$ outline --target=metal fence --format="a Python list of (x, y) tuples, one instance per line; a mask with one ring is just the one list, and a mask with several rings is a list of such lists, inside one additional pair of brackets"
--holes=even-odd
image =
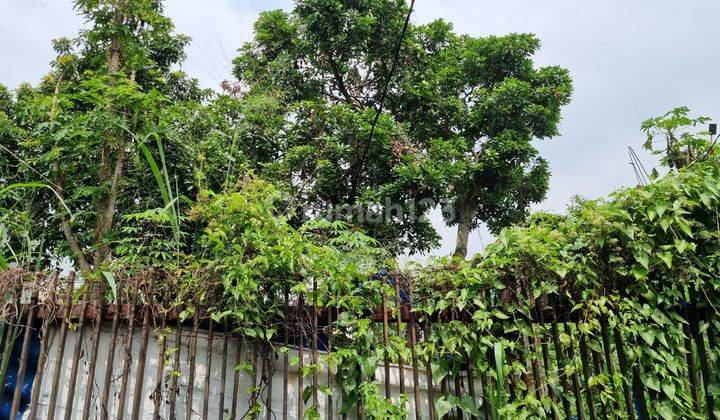
[[(5, 406), (4, 417), (84, 419), (131, 418), (304, 418), (309, 406), (318, 407), (321, 418), (358, 418), (373, 417), (360, 400), (349, 405), (344, 392), (334, 384), (333, 370), (324, 364), (324, 356), (334, 351), (337, 310), (312, 307), (302, 300), (285, 295), (287, 322), (279, 328), (280, 335), (274, 344), (236, 335), (229, 326), (216, 323), (199, 311), (181, 323), (178, 310), (157, 313), (150, 304), (108, 304), (93, 300), (87, 293), (74, 297), (76, 275), (61, 280), (56, 273), (14, 288), (6, 300), (0, 334), (2, 339), (1, 406)], [(533, 306), (532, 321), (539, 327), (534, 337), (523, 337), (534, 349), (517, 362), (528, 367), (527, 375), (507, 382), (508, 401), (521, 398), (528, 392), (551, 401), (554, 407), (544, 413), (551, 418), (605, 419), (620, 410), (629, 418), (650, 419), (648, 407), (663, 397), (643, 382), (641, 367), (630, 362), (620, 329), (609, 327), (608, 315), (600, 316), (600, 336), (592, 344), (579, 332), (575, 321), (554, 310), (551, 303), (538, 298)], [(386, 345), (391, 331), (405, 339), (413, 357), (408, 360), (384, 358), (375, 375), (386, 397), (399, 404), (405, 401), (408, 418), (439, 418), (436, 402), (447, 396), (472, 400), (477, 412), (455, 407), (444, 415), (450, 418), (492, 418), (491, 390), (499, 386), (491, 367), (481, 371), (472, 360), (461, 360), (455, 373), (438, 378), (433, 371), (435, 364), (415, 351), (435, 327), (451, 320), (443, 317), (420, 321), (413, 310), (413, 300), (396, 284), (394, 297), (383, 297), (381, 307), (371, 317), (382, 329), (382, 339)], [(717, 349), (716, 331), (711, 314), (689, 306), (677, 309), (685, 334), (686, 365), (677, 367), (684, 373), (696, 412), (714, 418), (713, 388), (718, 387), (718, 373), (712, 366), (711, 350)], [(612, 378), (618, 373), (628, 379), (601, 389), (593, 384), (603, 375)], [(599, 394), (608, 390), (617, 393), (618, 398), (608, 399)], [(393, 299), (400, 311), (389, 311), (387, 299)], [(305, 369), (306, 365), (324, 365), (321, 369)]]

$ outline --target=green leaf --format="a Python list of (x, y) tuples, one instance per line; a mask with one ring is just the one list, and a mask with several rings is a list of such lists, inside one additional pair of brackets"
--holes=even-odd
[(105, 277), (110, 288), (112, 299), (115, 304), (117, 304), (117, 285), (115, 277), (113, 273), (105, 271), (102, 272), (102, 273), (104, 277)]
[(656, 391), (659, 392), (661, 391), (661, 388), (659, 380), (653, 376), (649, 376), (644, 377), (643, 381), (647, 387)]
[(451, 404), (444, 395), (437, 400), (435, 407), (438, 418), (442, 418), (453, 408), (453, 404)]
[(635, 278), (639, 280), (645, 279), (650, 271), (648, 269), (642, 266), (638, 265), (634, 265), (632, 268), (632, 272)]
[(503, 312), (499, 310), (495, 310), (493, 313), (494, 316), (499, 319), (506, 320), (510, 317)]
[(674, 399), (676, 390), (675, 385), (666, 381), (662, 384), (662, 389), (665, 394), (671, 399)]
[(672, 268), (672, 266), (673, 254), (669, 252), (660, 252), (656, 255), (667, 265), (668, 268)]

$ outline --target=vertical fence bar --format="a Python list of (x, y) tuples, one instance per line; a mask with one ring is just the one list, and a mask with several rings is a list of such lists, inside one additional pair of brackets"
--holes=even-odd
[(80, 311), (78, 329), (76, 333), (76, 340), (75, 344), (70, 376), (69, 377), (68, 393), (66, 401), (64, 420), (70, 420), (72, 417), (72, 413), (78, 374), (79, 364), (80, 359), (82, 356), (82, 348), (84, 333), (84, 329), (86, 318), (86, 314), (85, 314), (88, 303), (89, 289), (88, 284), (85, 284), (85, 289), (83, 295), (83, 302), (80, 307)]
[(614, 368), (614, 363), (609, 335), (609, 330), (607, 316), (603, 314), (600, 318), (601, 331), (605, 361), (605, 365), (609, 376), (615, 402), (612, 406), (616, 409), (620, 407), (620, 401), (618, 389), (615, 385), (614, 376), (615, 369)]
[(313, 277), (313, 294), (312, 317), (312, 341), (313, 339), (312, 348), (312, 353), (313, 375), (312, 379), (313, 385), (312, 391), (313, 405), (315, 410), (319, 412), (318, 401), (318, 348), (317, 344), (318, 338), (318, 332), (317, 287), (317, 280)]
[[(333, 350), (333, 314), (334, 308), (330, 307), (327, 310), (327, 335), (328, 339), (327, 352), (328, 357), (330, 356)], [(332, 392), (327, 397), (327, 418), (332, 419), (334, 411), (333, 406)], [(333, 385), (333, 375), (331, 367), (329, 361), (327, 364), (327, 382), (328, 386), (332, 391)]]
[[(584, 420), (584, 414), (585, 412), (582, 405), (582, 401), (580, 387), (579, 375), (577, 371), (575, 360), (575, 354), (571, 330), (568, 323), (564, 322), (564, 331), (570, 338), (570, 344), (568, 347), (568, 354), (573, 365), (573, 373), (571, 378), (572, 382), (573, 394), (575, 398), (576, 411), (577, 411), (579, 420)], [(588, 402), (588, 406), (592, 416), (594, 408), (591, 398)]]
[(135, 326), (135, 319), (136, 311), (134, 302), (130, 302), (128, 314), (129, 318), (128, 325), (128, 330), (125, 345), (125, 357), (123, 361), (123, 368), (121, 378), (121, 386), (118, 401), (117, 419), (120, 420), (124, 419), (128, 383), (128, 379), (130, 375), (132, 358), (132, 349)]
[[(556, 359), (559, 370), (559, 377), (561, 386), (566, 394), (571, 393), (567, 376), (565, 371), (561, 371), (562, 367), (566, 365), (565, 360), (565, 355), (560, 341), (555, 308), (553, 306), (553, 315), (551, 325), (551, 332)], [(560, 398), (566, 418), (570, 418), (572, 413), (568, 395), (561, 395)], [(578, 407), (577, 414), (579, 420), (584, 420), (584, 414), (580, 405)], [(579, 395), (575, 395), (576, 400), (579, 400), (580, 396)]]
[(584, 335), (579, 332), (580, 340), (580, 354), (582, 365), (585, 382), (585, 390), (588, 408), (590, 409), (590, 418), (594, 420), (597, 418), (597, 413), (594, 401), (593, 393), (589, 383), (591, 376), (590, 363), (588, 350)]
[(700, 365), (701, 375), (703, 382), (703, 386), (707, 415), (709, 419), (715, 419), (714, 408), (714, 399), (712, 393), (710, 393), (710, 383), (708, 357), (703, 334), (700, 331), (697, 311), (694, 294), (691, 294), (691, 300), (692, 304), (689, 310), (690, 326), (691, 334), (695, 342), (698, 354)]
[(267, 382), (266, 410), (266, 419), (270, 419), (273, 417), (272, 400), (273, 384), (273, 380), (275, 368), (275, 357), (269, 356), (267, 362), (267, 369), (263, 369), (263, 373), (262, 380)]
[(236, 419), (237, 415), (238, 396), (239, 390), (240, 372), (238, 368), (241, 362), (242, 350), (242, 344), (243, 343), (239, 342), (236, 348), (236, 353), (234, 371), (233, 388), (233, 392), (231, 410), (231, 419)]
[(12, 327), (8, 332), (8, 336), (5, 343), (2, 358), (2, 366), (0, 370), (0, 407), (4, 404), (5, 395), (7, 386), (6, 382), (9, 363), (13, 353), (13, 349), (20, 332), (22, 322), (22, 316), (25, 310), (24, 305), (21, 300), (23, 288), (22, 282), (13, 288), (14, 295), (11, 297), (15, 304), (16, 312), (10, 319), (8, 325)]
[(117, 300), (114, 304), (114, 311), (112, 320), (111, 335), (108, 351), (108, 357), (106, 365), (105, 374), (100, 407), (100, 420), (107, 420), (109, 415), (110, 405), (109, 399), (110, 391), (110, 386), (112, 379), (114, 360), (117, 340), (119, 319), (121, 309)]
[(206, 374), (204, 379), (203, 400), (203, 405), (202, 418), (207, 420), (208, 416), (209, 404), (210, 394), (209, 396), (210, 388), (210, 382), (212, 363), (213, 335), (213, 322), (212, 318), (208, 318), (208, 334), (206, 352)]
[[(477, 405), (476, 392), (475, 393), (474, 375), (472, 363), (473, 363), (469, 356), (466, 353), (465, 360), (466, 367), (468, 386), (468, 392), (473, 404)], [(470, 418), (474, 420), (478, 417), (473, 414)]]
[(29, 349), (35, 316), (37, 311), (38, 297), (37, 291), (34, 291), (29, 306), (30, 306), (26, 320), (26, 324), (16, 378), (16, 382), (10, 410), (10, 419), (16, 418), (18, 413), (27, 365)]
[(636, 365), (632, 367), (633, 383), (633, 394), (636, 398), (640, 413), (639, 418), (643, 420), (650, 418), (644, 391), (642, 380), (641, 380), (639, 367)]
[(250, 404), (251, 408), (257, 404), (258, 390), (258, 385), (257, 376), (258, 368), (257, 364), (258, 358), (258, 342), (254, 341), (252, 345), (251, 360), (251, 397)]
[(286, 286), (284, 293), (284, 309), (285, 318), (283, 324), (284, 338), (284, 345), (285, 351), (283, 357), (283, 406), (282, 410), (283, 414), (283, 420), (288, 420), (288, 405), (289, 371), (289, 335), (288, 326), (289, 318), (287, 317), (289, 306), (289, 290)]
[(91, 406), (93, 399), (95, 375), (100, 337), (100, 331), (102, 323), (103, 309), (102, 297), (101, 296), (94, 299), (93, 306), (93, 315), (94, 323), (91, 354), (89, 362), (89, 369), (87, 377), (87, 383), (82, 414), (82, 420), (88, 420), (90, 414)]
[[(166, 310), (163, 309), (160, 315), (160, 328), (157, 337), (158, 342), (159, 340), (158, 361), (155, 377), (155, 388), (153, 394), (154, 412), (153, 416), (154, 420), (160, 420), (160, 413), (163, 395), (162, 391), (164, 376), (165, 358), (167, 347), (167, 339), (166, 335), (167, 323), (167, 315)], [(169, 300), (169, 291), (164, 294), (163, 304), (166, 304)]]
[[(600, 353), (596, 351), (591, 349), (590, 352), (592, 356), (593, 365), (594, 367), (595, 375), (600, 376), (603, 372), (603, 368)], [(600, 395), (599, 396), (599, 400), (602, 412), (605, 414), (605, 418), (609, 418), (609, 409)]]
[[(692, 336), (689, 323), (683, 323), (683, 330), (686, 362), (688, 370), (688, 376), (691, 396), (692, 398), (694, 407), (696, 412), (700, 413), (701, 409), (698, 388), (698, 379), (695, 367), (696, 366), (691, 336)], [(687, 320), (687, 312), (685, 315)]]
[[(152, 293), (148, 293), (146, 297), (147, 300), (144, 305), (141, 341), (141, 346), (138, 357), (133, 399), (131, 418), (133, 420), (138, 420), (140, 413), (140, 407), (142, 403), (144, 378), (149, 336), (150, 320), (150, 306), (153, 298)], [(150, 289), (152, 289), (152, 284), (150, 284)]]
[[(488, 369), (481, 378), (481, 383), (483, 390), (483, 404), (485, 419), (492, 419), (492, 411), (490, 405), (489, 391), (490, 391), (491, 380)], [(486, 351), (486, 355), (487, 363), (488, 367), (495, 365), (497, 365), (494, 361), (493, 347), (488, 347)]]
[[(399, 282), (398, 283), (397, 278), (394, 282), (395, 293), (396, 315), (396, 332), (398, 337), (402, 337), (402, 331), (401, 327), (402, 321), (402, 305)], [(404, 362), (402, 355), (398, 354), (398, 362), (399, 384), (399, 390), (401, 395), (405, 394), (404, 364)]]
[[(49, 328), (52, 321), (51, 315), (47, 309), (50, 305), (45, 305), (46, 309), (41, 330), (41, 335), (40, 350), (35, 381), (32, 388), (28, 419), (33, 420), (36, 418), (40, 392), (42, 385), (47, 362), (47, 356), (49, 341)], [(55, 303), (57, 295), (56, 290), (59, 277), (59, 272), (55, 271), (52, 276), (50, 296), (48, 298), (49, 302)]]
[(303, 418), (304, 405), (302, 396), (304, 393), (304, 380), (303, 376), (304, 364), (303, 351), (304, 353), (305, 329), (305, 320), (304, 297), (301, 293), (299, 297), (298, 310), (298, 315), (299, 319), (298, 326), (300, 330), (300, 342), (298, 348), (298, 367), (299, 373), (298, 377), (297, 408), (297, 415), (298, 419)]
[(226, 331), (223, 338), (223, 343), (221, 353), (221, 358), (222, 362), (221, 367), (220, 390), (219, 413), (218, 420), (225, 420), (224, 407), (226, 387), (227, 363), (227, 354), (229, 338)]
[(417, 342), (417, 326), (415, 320), (415, 315), (412, 310), (413, 304), (413, 293), (412, 282), (409, 287), (409, 298), (408, 309), (410, 333), (410, 343), (412, 355), (413, 383), (413, 388), (415, 408), (415, 416), (416, 420), (420, 420), (421, 416), (421, 406), (419, 386), (419, 377), (418, 358), (416, 346)]
[[(559, 415), (555, 406), (556, 399), (554, 393), (554, 391), (550, 383), (550, 374), (552, 366), (551, 366), (549, 354), (549, 350), (546, 338), (546, 326), (544, 316), (544, 307), (543, 300), (544, 294), (535, 299), (535, 307), (537, 316), (537, 320), (540, 326), (540, 329), (544, 337), (541, 341), (541, 350), (546, 384), (549, 398), (552, 403), (552, 416), (554, 419), (558, 419)], [(537, 339), (537, 334), (535, 338)]]
[[(462, 386), (460, 374), (460, 369), (458, 366), (458, 370), (454, 376), (454, 393), (456, 397), (460, 400), (462, 393)], [(456, 414), (456, 418), (462, 420), (463, 418), (463, 411), (458, 405), (455, 410)]]
[(196, 368), (195, 364), (197, 347), (197, 338), (199, 323), (197, 311), (193, 317), (193, 328), (190, 339), (189, 346), (189, 370), (188, 385), (186, 403), (185, 420), (191, 420), (194, 389), (195, 373)]
[(635, 413), (631, 391), (624, 377), (627, 372), (629, 372), (629, 365), (622, 338), (620, 328), (617, 324), (613, 330), (616, 348), (620, 369), (623, 374), (623, 388), (624, 400), (626, 407), (626, 412), (629, 419), (634, 420), (635, 418)]
[(181, 368), (180, 365), (180, 354), (182, 346), (182, 332), (183, 328), (180, 320), (178, 320), (175, 332), (175, 342), (173, 366), (173, 372), (171, 382), (171, 388), (169, 405), (170, 411), (170, 420), (176, 420), (179, 416), (177, 405), (177, 397), (179, 384), (178, 382)]
[(67, 284), (66, 300), (62, 316), (55, 365), (53, 372), (47, 418), (51, 419), (55, 418), (56, 403), (57, 399), (60, 376), (62, 369), (67, 332), (70, 315), (72, 308), (72, 297), (76, 273), (72, 272), (69, 277)]
[[(426, 362), (426, 376), (428, 392), (429, 416), (431, 420), (435, 420), (435, 406), (434, 389), (432, 371), (432, 358), (429, 353)], [(430, 323), (428, 319), (425, 325), (425, 341), (429, 340), (430, 332)]]
[(381, 301), (382, 319), (384, 353), (385, 391), (385, 396), (388, 400), (391, 399), (391, 390), (390, 367), (390, 361), (388, 356), (387, 349), (389, 342), (389, 324), (388, 320), (386, 295), (383, 290), (381, 297)]

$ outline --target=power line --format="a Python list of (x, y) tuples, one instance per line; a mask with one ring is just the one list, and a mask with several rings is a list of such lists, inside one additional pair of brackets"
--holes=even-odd
[(402, 30), (395, 49), (391, 67), (380, 97), (379, 105), (376, 111), (370, 132), (368, 140), (365, 144), (356, 168), (353, 172), (353, 177), (349, 199), (354, 200), (357, 190), (358, 179), (364, 165), (364, 162), (374, 135), (378, 121), (383, 109), (389, 86), (396, 68), (399, 57), (400, 50), (406, 34), (410, 18), (414, 8), (415, 0), (411, 0), (410, 6), (404, 22)]

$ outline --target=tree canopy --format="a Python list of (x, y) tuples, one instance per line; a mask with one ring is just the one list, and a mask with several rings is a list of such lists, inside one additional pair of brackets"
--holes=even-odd
[[(275, 10), (263, 13), (255, 24), (255, 38), (243, 47), (233, 66), (244, 97), (280, 104), (274, 108), (286, 122), (277, 133), (278, 158), (266, 168), (315, 211), (322, 212), (340, 205), (351, 205), (344, 217), (363, 227), (393, 250), (427, 251), (436, 245), (437, 234), (424, 216), (432, 206), (443, 205), (446, 223), (458, 226), (457, 256), (465, 257), (469, 230), (485, 222), (493, 232), (525, 218), (529, 205), (545, 198), (550, 170), (532, 143), (533, 139), (556, 136), (561, 107), (568, 103), (572, 87), (567, 71), (558, 67), (535, 68), (532, 57), (541, 43), (531, 34), (479, 37), (455, 34), (450, 23), (440, 20), (424, 25), (409, 24), (403, 38), (402, 28), (410, 10), (404, 1), (343, 2), (335, 0), (298, 1), (292, 11)], [(399, 217), (387, 217), (389, 207), (400, 205)], [(398, 52), (397, 66), (392, 74), (394, 51)], [(380, 115), (374, 127), (375, 113)]]

